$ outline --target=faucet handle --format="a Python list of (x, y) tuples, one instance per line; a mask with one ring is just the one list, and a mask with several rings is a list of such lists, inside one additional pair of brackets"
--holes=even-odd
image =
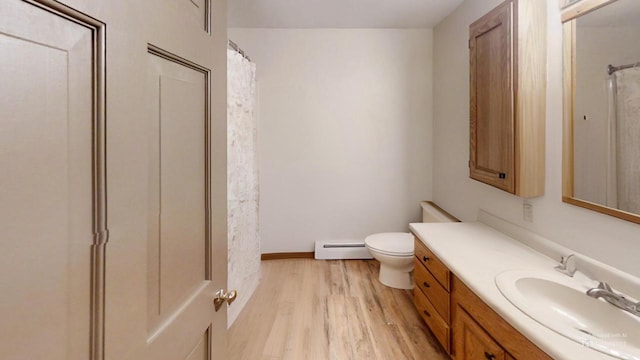
[(599, 282), (598, 286), (597, 288), (605, 290), (611, 292), (613, 292), (613, 290), (609, 284), (605, 282)]
[(576, 271), (575, 256), (574, 254), (569, 254), (569, 255), (561, 257), (561, 261), (559, 265), (555, 267), (556, 270), (571, 277), (573, 277)]
[(566, 256), (561, 256), (561, 264), (565, 266), (567, 266), (570, 260), (571, 261), (575, 261), (575, 256), (574, 254), (570, 254)]

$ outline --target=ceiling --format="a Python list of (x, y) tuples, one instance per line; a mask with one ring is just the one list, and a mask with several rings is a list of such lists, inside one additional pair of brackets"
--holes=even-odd
[(464, 0), (229, 0), (228, 5), (228, 26), (244, 28), (432, 28), (461, 4)]

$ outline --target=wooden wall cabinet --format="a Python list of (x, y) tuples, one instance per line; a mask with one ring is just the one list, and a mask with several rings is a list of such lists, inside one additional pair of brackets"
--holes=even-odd
[(469, 165), (471, 178), (485, 183), (522, 197), (536, 197), (544, 194), (545, 167), (546, 76), (546, 1), (534, 0), (508, 0), (470, 25), (470, 160)]
[(444, 265), (423, 242), (415, 237), (415, 274), (414, 302), (418, 311), (438, 341), (451, 357), (457, 360), (551, 360), (551, 358), (509, 324), (478, 297)]

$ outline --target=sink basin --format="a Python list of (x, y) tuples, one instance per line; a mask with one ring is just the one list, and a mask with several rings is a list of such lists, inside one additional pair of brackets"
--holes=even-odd
[(496, 284), (503, 295), (520, 310), (530, 317), (546, 327), (584, 346), (620, 359), (640, 360), (640, 319), (603, 301), (592, 298), (586, 295), (587, 288), (582, 287), (575, 279), (559, 274), (552, 274), (530, 271), (513, 270), (502, 273), (495, 277)]

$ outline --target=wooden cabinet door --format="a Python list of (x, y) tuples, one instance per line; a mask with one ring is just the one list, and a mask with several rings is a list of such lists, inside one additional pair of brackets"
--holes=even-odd
[(474, 321), (464, 309), (458, 306), (454, 326), (454, 336), (456, 360), (505, 360), (509, 359), (507, 353), (485, 332), (483, 328)]
[(512, 1), (507, 1), (471, 25), (469, 45), (470, 51), (470, 177), (512, 193), (515, 193), (515, 133), (513, 81), (514, 73), (512, 54)]
[(225, 0), (58, 0), (0, 0), (0, 231), (0, 359), (103, 360), (226, 359), (226, 307), (215, 313), (213, 299), (217, 290), (226, 287), (227, 272), (226, 223), (226, 17)]

